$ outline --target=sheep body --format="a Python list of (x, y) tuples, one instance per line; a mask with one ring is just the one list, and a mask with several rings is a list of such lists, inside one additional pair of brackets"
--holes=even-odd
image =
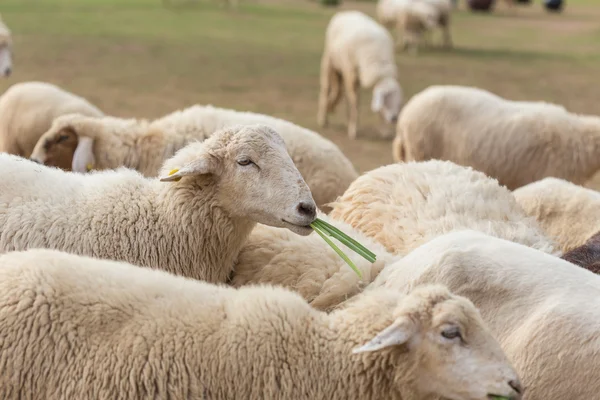
[[(38, 247), (55, 249), (83, 255), (125, 261), (141, 266), (164, 269), (171, 272), (213, 282), (224, 282), (232, 269), (239, 249), (256, 222), (286, 227), (300, 234), (309, 234), (312, 230), (306, 227), (316, 215), (310, 192), (290, 158), (279, 135), (265, 125), (233, 127), (218, 132), (204, 142), (190, 144), (165, 162), (161, 180), (145, 178), (137, 172), (123, 168), (113, 171), (99, 171), (88, 174), (76, 174), (40, 165), (17, 156), (0, 154), (0, 169), (3, 173), (0, 182), (0, 252)], [(234, 161), (241, 156), (254, 158), (261, 166), (260, 170), (251, 165), (241, 167)], [(178, 182), (162, 182), (181, 178)], [(167, 176), (176, 169), (177, 173)]]
[[(0, 398), (168, 398), (255, 399), (328, 398), (395, 399), (420, 398), (449, 393), (455, 398), (485, 398), (487, 393), (513, 394), (507, 382), (519, 379), (498, 345), (483, 325), (477, 311), (467, 299), (453, 296), (442, 287), (421, 288), (406, 296), (396, 291), (380, 291), (365, 296), (342, 311), (326, 314), (312, 309), (300, 296), (280, 288), (266, 287), (225, 288), (130, 265), (47, 250), (8, 253), (0, 257), (0, 318), (3, 322), (0, 361), (9, 374), (0, 374)], [(453, 323), (471, 339), (469, 349), (453, 341), (442, 342), (439, 324)], [(418, 384), (423, 377), (428, 377), (428, 386)]]
[(54, 119), (62, 115), (73, 113), (78, 113), (88, 116), (100, 117), (104, 114), (95, 106), (82, 97), (66, 91), (54, 85), (43, 82), (31, 81), (12, 85), (0, 98), (0, 151), (25, 157), (30, 156), (38, 140), (50, 127)]
[(600, 297), (600, 277), (556, 257), (519, 244), (473, 231), (461, 231), (440, 236), (421, 246), (396, 263), (384, 268), (374, 283), (365, 290), (394, 289), (409, 293), (411, 288), (426, 284), (443, 284), (458, 294), (469, 297), (479, 309), (508, 356), (522, 376), (527, 399), (533, 400), (558, 399), (585, 400), (596, 397), (600, 390), (597, 367), (600, 363), (600, 308), (595, 305)]
[(534, 219), (526, 215), (506, 188), (499, 186), (497, 181), (469, 167), (463, 167), (448, 161), (431, 160), (424, 162), (412, 162), (393, 164), (375, 169), (359, 177), (336, 202), (332, 203), (331, 217), (337, 221), (343, 221), (384, 245), (390, 253), (403, 255), (436, 236), (458, 229), (471, 229), (516, 242), (550, 253), (558, 254), (552, 241), (544, 235)]
[(600, 229), (600, 193), (564, 180), (550, 177), (523, 186), (514, 191), (513, 194), (519, 204), (528, 215), (536, 219), (546, 235), (554, 240), (565, 251), (582, 245), (594, 234)]
[[(52, 127), (39, 141), (32, 157), (44, 163), (48, 152), (44, 148), (45, 142), (51, 140), (62, 132), (74, 131), (78, 136), (90, 137), (94, 140), (93, 153), (87, 157), (94, 158), (94, 169), (111, 169), (123, 166), (136, 169), (146, 176), (151, 177), (156, 176), (164, 160), (171, 156), (180, 148), (193, 141), (204, 140), (217, 130), (239, 124), (263, 124), (273, 127), (283, 138), (290, 155), (312, 192), (315, 200), (324, 210), (328, 210), (326, 204), (341, 194), (358, 175), (353, 165), (334, 143), (314, 132), (284, 120), (265, 115), (249, 112), (241, 112), (209, 106), (196, 105), (170, 114), (152, 122), (144, 120), (113, 118), (115, 117), (90, 118), (73, 115), (57, 119)], [(68, 162), (72, 161), (72, 154)]]
[(498, 180), (512, 190), (531, 182), (550, 176), (564, 179), (577, 183), (585, 183), (600, 167), (600, 118), (573, 114), (559, 106), (543, 102), (509, 101), (482, 89), (456, 86), (431, 86), (413, 97), (405, 106), (398, 121), (393, 153), (395, 161), (441, 159), (472, 167)]
[(317, 119), (320, 126), (327, 126), (327, 114), (333, 111), (341, 98), (342, 85), (349, 103), (349, 113), (348, 134), (350, 138), (356, 138), (358, 122), (358, 91), (360, 87), (373, 89), (373, 97), (371, 106), (372, 112), (380, 112), (387, 122), (395, 121), (402, 105), (402, 90), (398, 82), (398, 73), (395, 59), (393, 39), (386, 29), (364, 13), (357, 11), (343, 11), (335, 14), (331, 19), (326, 30), (324, 50), (321, 61), (319, 102)]
[(362, 279), (340, 258), (322, 238), (315, 233), (305, 236), (295, 235), (286, 230), (259, 224), (253, 229), (239, 254), (232, 279), (232, 286), (239, 287), (251, 284), (259, 284), (266, 283), (285, 287), (297, 292), (315, 308), (321, 310), (328, 310), (360, 292), (369, 282), (373, 281), (382, 268), (397, 258), (388, 252), (382, 245), (342, 222), (333, 220), (321, 212), (317, 217), (328, 222), (375, 253), (377, 258), (375, 263), (371, 263), (352, 251), (344, 251), (362, 273)]

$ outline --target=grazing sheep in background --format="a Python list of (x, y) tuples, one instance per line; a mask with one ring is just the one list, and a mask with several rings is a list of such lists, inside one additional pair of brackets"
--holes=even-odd
[(308, 225), (316, 218), (316, 207), (309, 190), (289, 156), (281, 137), (271, 128), (259, 125), (233, 127), (217, 132), (203, 142), (188, 145), (165, 162), (160, 179), (149, 179), (132, 170), (103, 171), (86, 175), (66, 172), (11, 155), (0, 153), (0, 252), (39, 247), (55, 249), (83, 255), (124, 261), (212, 282), (225, 282), (231, 271), (240, 249), (256, 222), (290, 229), (297, 234), (306, 235), (313, 231)]
[(359, 177), (336, 202), (332, 203), (331, 218), (348, 224), (381, 243), (391, 253), (403, 255), (435, 237), (454, 230), (471, 229), (526, 245), (548, 253), (559, 254), (554, 248), (553, 242), (543, 234), (541, 229), (533, 218), (526, 216), (510, 192), (496, 181), (471, 168), (459, 166), (449, 161), (432, 160), (425, 162), (413, 162), (393, 164), (375, 169)]
[(536, 219), (547, 236), (551, 238), (565, 251), (582, 245), (595, 233), (600, 229), (600, 193), (596, 191), (582, 187), (561, 179), (551, 178), (546, 178), (524, 186), (514, 191), (513, 194), (517, 202), (528, 215)]
[(457, 86), (431, 86), (413, 97), (405, 106), (398, 120), (397, 133), (393, 146), (394, 159), (398, 161), (440, 159), (475, 168), (496, 179), (511, 190), (549, 176), (566, 179), (578, 184), (584, 183), (600, 169), (600, 117), (572, 114), (560, 106), (542, 102), (509, 101), (482, 89)]
[(115, 117), (93, 118), (75, 115), (58, 118), (50, 129), (39, 141), (31, 157), (39, 162), (51, 165), (56, 165), (49, 162), (55, 152), (59, 151), (60, 145), (56, 144), (57, 139), (65, 135), (71, 136), (74, 142), (80, 138), (90, 138), (80, 144), (89, 143), (87, 147), (78, 146), (75, 152), (79, 157), (73, 157), (73, 150), (70, 148), (61, 159), (70, 165), (76, 158), (79, 164), (73, 170), (84, 173), (90, 164), (96, 169), (111, 169), (123, 166), (137, 170), (147, 177), (156, 176), (164, 161), (187, 143), (207, 138), (217, 130), (237, 124), (265, 124), (275, 129), (283, 138), (289, 154), (311, 190), (317, 204), (325, 211), (331, 210), (326, 205), (344, 192), (349, 185), (358, 175), (353, 165), (334, 143), (314, 132), (287, 121), (265, 115), (248, 112), (241, 112), (209, 106), (193, 106), (180, 111), (174, 112), (152, 122), (144, 120), (113, 118)]
[(520, 380), (500, 347), (483, 323), (477, 310), (467, 298), (452, 295), (442, 286), (421, 287), (404, 296), (397, 290), (378, 290), (358, 297), (344, 309), (328, 314), (313, 309), (298, 295), (281, 288), (265, 287), (226, 288), (116, 262), (89, 258), (48, 250), (32, 250), (6, 254), (0, 257), (0, 318), (1, 322), (0, 361), (8, 373), (0, 374), (0, 398), (108, 398), (131, 399), (147, 398), (274, 399), (418, 399), (444, 397), (461, 400), (484, 399), (496, 394), (520, 400)]
[[(371, 263), (352, 251), (344, 251), (361, 272), (363, 278), (359, 279), (356, 274), (317, 233), (302, 237), (285, 230), (258, 224), (250, 234), (239, 254), (232, 279), (232, 286), (239, 287), (250, 284), (266, 283), (285, 287), (297, 292), (315, 308), (321, 310), (329, 310), (346, 299), (360, 292), (364, 286), (373, 280), (384, 266), (394, 261), (396, 257), (387, 252), (382, 245), (346, 224), (334, 220), (319, 212), (318, 217), (330, 223), (365, 246), (376, 254), (377, 259), (375, 263)], [(336, 297), (336, 293), (341, 293), (341, 297)]]
[(437, 27), (440, 27), (443, 33), (443, 47), (452, 47), (452, 40), (450, 30), (450, 18), (452, 6), (449, 0), (379, 0), (376, 9), (378, 20), (389, 29), (396, 28), (398, 35), (402, 38), (399, 42), (400, 46), (406, 48), (412, 45), (415, 51), (421, 39), (422, 36)]
[[(29, 158), (39, 138), (51, 127), (54, 119), (62, 115), (73, 113), (77, 113), (88, 116), (100, 117), (104, 114), (96, 107), (83, 98), (49, 83), (32, 81), (12, 85), (0, 98), (0, 152), (5, 152)], [(63, 148), (72, 153), (77, 145), (77, 139), (67, 135), (59, 135), (53, 139), (52, 145), (60, 143), (56, 151), (50, 157), (49, 162), (60, 167), (71, 166), (64, 162)]]
[(325, 46), (321, 61), (319, 102), (318, 109), (318, 123), (322, 128), (328, 124), (328, 112), (333, 112), (340, 99), (343, 86), (349, 105), (348, 135), (352, 140), (357, 137), (359, 88), (374, 88), (371, 106), (372, 112), (379, 112), (388, 123), (395, 122), (402, 106), (403, 93), (397, 79), (398, 73), (395, 59), (393, 39), (387, 30), (370, 17), (359, 11), (343, 11), (335, 14), (331, 19), (326, 31)]
[(566, 252), (561, 258), (586, 269), (587, 269), (596, 274), (600, 274), (600, 230), (592, 236), (582, 245)]
[(12, 41), (11, 32), (5, 24), (2, 19), (0, 14), (0, 76), (7, 77), (11, 75), (12, 69), (12, 54), (11, 56)]
[(479, 309), (484, 319), (521, 376), (528, 400), (566, 399), (573, 400), (587, 400), (597, 398), (600, 391), (598, 368), (600, 364), (600, 277), (556, 257), (519, 244), (471, 231), (450, 233), (434, 239), (418, 248), (396, 263), (385, 267), (376, 280), (365, 292), (394, 289), (406, 293), (421, 285), (438, 284), (447, 285), (452, 292), (470, 298)]

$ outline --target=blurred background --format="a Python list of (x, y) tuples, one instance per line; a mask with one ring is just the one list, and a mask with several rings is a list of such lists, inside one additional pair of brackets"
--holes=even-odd
[[(327, 23), (334, 12), (345, 9), (358, 9), (375, 18), (375, 2), (322, 0), (329, 5), (314, 0), (241, 0), (235, 10), (215, 0), (0, 0), (0, 14), (12, 32), (14, 44), (14, 74), (0, 81), (0, 93), (16, 82), (35, 80), (50, 82), (86, 98), (107, 114), (122, 117), (155, 118), (196, 103), (263, 113), (286, 119), (320, 133), (335, 141), (361, 172), (392, 162), (391, 142), (378, 139), (379, 119), (370, 110), (370, 91), (362, 91), (359, 140), (351, 141), (346, 136), (346, 106), (339, 107), (327, 129), (318, 129), (316, 121), (320, 62)], [(559, 103), (574, 112), (600, 114), (598, 81), (600, 77), (600, 0), (565, 0), (561, 12), (548, 11), (543, 0), (509, 6), (503, 0), (496, 0), (492, 10), (475, 12), (462, 0), (453, 12), (451, 27), (455, 48), (422, 47), (417, 55), (398, 51), (396, 56), (405, 99), (433, 84), (456, 84), (481, 87), (513, 100), (541, 100)], [(440, 42), (439, 32), (434, 32), (434, 46)]]

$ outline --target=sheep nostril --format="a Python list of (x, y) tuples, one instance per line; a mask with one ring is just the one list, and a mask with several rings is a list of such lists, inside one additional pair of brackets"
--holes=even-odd
[(302, 215), (310, 218), (313, 219), (316, 217), (316, 208), (314, 204), (310, 203), (301, 202), (297, 207), (297, 209), (298, 213)]
[(523, 388), (521, 384), (518, 380), (510, 380), (508, 383), (510, 387), (514, 390), (519, 394), (522, 394), (523, 390)]
[(43, 164), (38, 160), (33, 158), (29, 158), (31, 159), (29, 160), (39, 164)]

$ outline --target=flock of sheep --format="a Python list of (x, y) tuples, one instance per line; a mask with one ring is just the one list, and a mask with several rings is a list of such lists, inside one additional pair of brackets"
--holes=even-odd
[[(196, 104), (153, 121), (110, 117), (85, 99), (44, 81), (13, 84), (0, 98), (0, 381), (0, 398), (14, 398), (241, 398), (518, 400), (595, 399), (600, 389), (600, 278), (600, 193), (584, 186), (600, 168), (600, 117), (572, 114), (560, 106), (541, 102), (514, 102), (477, 88), (435, 85), (412, 97), (403, 107), (391, 36), (381, 25), (358, 11), (343, 11), (333, 17), (325, 35), (318, 117), (323, 126), (344, 88), (350, 104), (348, 136), (358, 136), (358, 86), (373, 87), (372, 109), (397, 127), (392, 151), (397, 162), (360, 175), (337, 146), (314, 131), (265, 115)], [(374, 264), (353, 253), (347, 254), (363, 274), (360, 278), (309, 226), (318, 217), (332, 224), (377, 254)], [(0, 27), (0, 66), (5, 65), (4, 41)], [(435, 23), (448, 27), (449, 14), (440, 13)]]

